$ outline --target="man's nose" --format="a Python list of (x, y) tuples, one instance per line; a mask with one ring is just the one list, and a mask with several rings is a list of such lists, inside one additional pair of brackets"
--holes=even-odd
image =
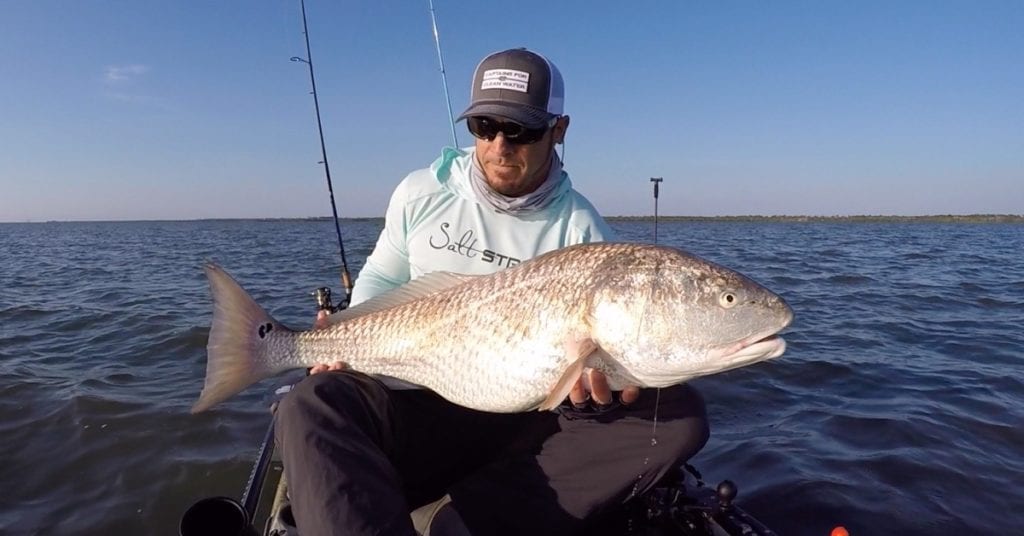
[(500, 154), (508, 154), (514, 151), (514, 145), (507, 140), (502, 132), (498, 132), (491, 143), (494, 150)]

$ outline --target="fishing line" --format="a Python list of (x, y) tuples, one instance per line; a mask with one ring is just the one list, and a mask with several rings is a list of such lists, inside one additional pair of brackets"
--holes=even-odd
[(654, 412), (652, 429), (651, 446), (656, 446), (657, 444), (656, 434), (658, 421), (658, 411), (660, 403), (660, 398), (661, 388), (656, 388), (656, 393), (655, 410)]

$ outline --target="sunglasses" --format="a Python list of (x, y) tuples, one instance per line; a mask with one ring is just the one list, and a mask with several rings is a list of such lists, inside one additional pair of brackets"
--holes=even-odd
[(546, 126), (538, 128), (529, 128), (516, 122), (501, 121), (485, 116), (469, 116), (467, 120), (467, 126), (472, 135), (483, 140), (492, 141), (500, 132), (508, 143), (516, 145), (526, 145), (538, 142), (557, 121), (557, 117), (552, 118)]

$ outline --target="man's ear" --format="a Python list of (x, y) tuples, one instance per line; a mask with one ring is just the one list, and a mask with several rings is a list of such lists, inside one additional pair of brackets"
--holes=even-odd
[(564, 143), (565, 135), (570, 122), (570, 117), (566, 115), (562, 115), (557, 121), (552, 130), (553, 140), (556, 144), (560, 144)]

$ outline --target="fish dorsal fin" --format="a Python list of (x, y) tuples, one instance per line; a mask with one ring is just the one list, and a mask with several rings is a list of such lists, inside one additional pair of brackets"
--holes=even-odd
[(554, 409), (562, 403), (578, 380), (583, 376), (584, 369), (591, 364), (587, 361), (599, 348), (595, 341), (589, 338), (570, 340), (565, 343), (565, 348), (567, 355), (572, 361), (560, 378), (553, 387), (548, 396), (537, 409), (543, 411)]
[(387, 309), (419, 299), (456, 286), (479, 276), (452, 273), (439, 271), (426, 274), (412, 281), (357, 305), (335, 313), (328, 316), (328, 324), (332, 325)]

